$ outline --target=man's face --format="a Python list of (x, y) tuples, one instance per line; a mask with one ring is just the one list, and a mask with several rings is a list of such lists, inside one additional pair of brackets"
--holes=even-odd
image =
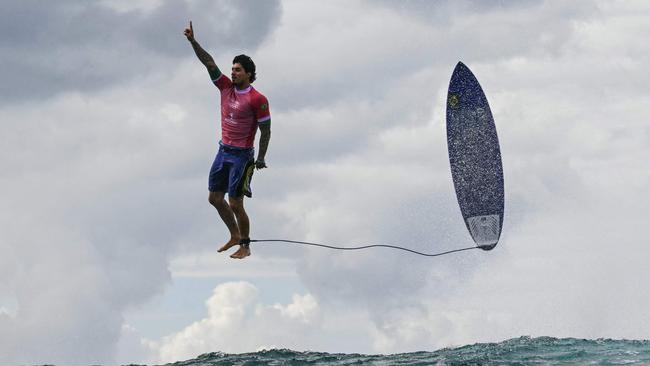
[(239, 63), (235, 63), (232, 67), (231, 76), (232, 82), (235, 84), (240, 84), (244, 82), (249, 82), (250, 76), (250, 74), (246, 73), (245, 69)]

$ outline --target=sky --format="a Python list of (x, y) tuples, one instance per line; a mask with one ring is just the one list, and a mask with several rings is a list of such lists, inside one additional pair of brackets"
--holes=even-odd
[[(650, 34), (650, 5), (644, 1), (206, 1), (106, 1), (2, 1), (0, 31), (0, 364), (157, 364), (193, 358), (205, 352), (253, 352), (265, 348), (382, 354), (419, 351), (528, 336), (650, 339), (650, 301), (647, 233), (650, 175), (649, 49), (642, 34)], [(246, 201), (254, 238), (302, 240), (340, 245), (393, 244), (431, 253), (473, 245), (458, 210), (447, 155), (445, 120), (446, 91), (453, 68), (461, 60), (473, 70), (488, 97), (499, 135), (505, 176), (505, 220), (500, 244), (491, 252), (469, 251), (433, 259), (381, 248), (350, 252), (269, 243), (252, 245), (253, 256), (239, 262), (215, 251), (227, 238), (227, 230), (207, 200), (207, 175), (220, 138), (218, 92), (182, 33), (191, 19), (198, 41), (225, 71), (236, 54), (248, 53), (258, 65), (255, 87), (269, 98), (273, 131), (265, 169), (253, 175), (253, 198)]]

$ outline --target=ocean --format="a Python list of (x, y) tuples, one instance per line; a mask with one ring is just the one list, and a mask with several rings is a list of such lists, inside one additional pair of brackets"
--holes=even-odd
[(430, 352), (419, 352), (385, 355), (346, 354), (314, 352), (300, 352), (284, 349), (263, 351), (252, 353), (237, 354), (213, 353), (204, 354), (194, 359), (167, 364), (167, 366), (192, 366), (235, 365), (249, 366), (264, 365), (373, 365), (378, 366), (401, 365), (610, 365), (650, 365), (650, 340), (622, 340), (600, 339), (592, 340), (569, 338), (536, 337), (521, 337), (497, 343), (484, 343), (444, 349)]

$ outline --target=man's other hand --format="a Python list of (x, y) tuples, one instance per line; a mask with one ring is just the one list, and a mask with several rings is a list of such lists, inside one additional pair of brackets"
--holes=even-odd
[(267, 166), (264, 160), (265, 159), (257, 159), (255, 162), (255, 166), (258, 170), (260, 169), (267, 168)]

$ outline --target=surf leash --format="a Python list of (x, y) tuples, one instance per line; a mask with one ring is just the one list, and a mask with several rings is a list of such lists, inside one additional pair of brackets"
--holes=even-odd
[(352, 247), (341, 247), (318, 243), (299, 241), (280, 239), (250, 239), (250, 243), (273, 242), (280, 242), (301, 245), (315, 246), (320, 247), (337, 250), (359, 250), (379, 247), (388, 248), (406, 251), (415, 254), (428, 257), (435, 257), (473, 249), (482, 249), (478, 246), (475, 246), (457, 249), (436, 253), (425, 253), (399, 246), (379, 244), (373, 245), (368, 245)]

